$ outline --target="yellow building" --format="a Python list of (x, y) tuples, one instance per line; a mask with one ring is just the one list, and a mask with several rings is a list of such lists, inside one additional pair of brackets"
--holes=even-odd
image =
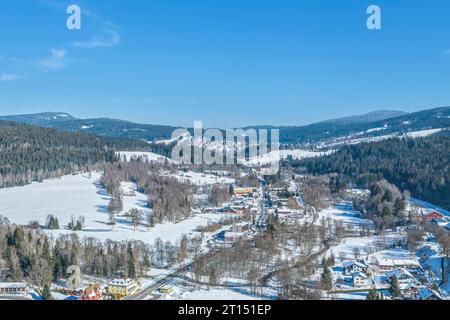
[(251, 195), (255, 190), (254, 188), (234, 188), (234, 194), (237, 196)]
[(108, 294), (110, 295), (117, 296), (120, 298), (135, 294), (139, 290), (139, 286), (137, 282), (131, 279), (113, 279), (108, 285)]

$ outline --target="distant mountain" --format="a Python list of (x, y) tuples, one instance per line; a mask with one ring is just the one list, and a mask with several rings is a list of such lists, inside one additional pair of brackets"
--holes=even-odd
[(360, 123), (367, 123), (384, 120), (391, 118), (407, 115), (407, 112), (390, 110), (380, 110), (360, 115), (345, 117), (323, 121), (326, 123), (349, 124)]
[(134, 123), (128, 121), (105, 118), (85, 119), (80, 119), (66, 113), (45, 112), (45, 113), (22, 115), (0, 116), (0, 120), (4, 120), (13, 121), (25, 124), (35, 125), (50, 128), (60, 129), (75, 132), (82, 132), (111, 137), (138, 140), (152, 141), (170, 138), (172, 133), (177, 127)]
[(326, 141), (330, 141), (337, 138), (357, 136), (359, 138), (374, 137), (391, 134), (401, 135), (402, 134), (415, 131), (435, 129), (450, 129), (450, 107), (443, 107), (441, 108), (431, 109), (407, 114), (386, 119), (366, 122), (361, 120), (368, 117), (367, 115), (361, 117), (359, 121), (355, 122), (355, 119), (349, 121), (340, 119), (322, 122), (300, 127), (292, 127), (280, 128), (280, 139), (282, 143), (293, 144), (316, 143)]
[(61, 112), (43, 112), (45, 113), (27, 114), (22, 115), (0, 116), (0, 120), (13, 121), (32, 125), (43, 126), (45, 127), (57, 122), (64, 122), (70, 120), (76, 120), (78, 119), (67, 113)]
[[(280, 129), (280, 142), (286, 144), (314, 144), (331, 141), (345, 137), (352, 137), (365, 138), (393, 134), (397, 135), (415, 131), (434, 129), (450, 129), (450, 106), (411, 113), (407, 113), (400, 111), (391, 111), (383, 110), (355, 116), (329, 120), (303, 126), (257, 126), (242, 128), (267, 129)], [(6, 120), (75, 132), (84, 132), (104, 136), (137, 140), (153, 141), (170, 139), (173, 131), (178, 127), (135, 123), (128, 121), (105, 118), (87, 119), (79, 119), (63, 112), (57, 113), (48, 112), (28, 115), (0, 116), (0, 120)]]

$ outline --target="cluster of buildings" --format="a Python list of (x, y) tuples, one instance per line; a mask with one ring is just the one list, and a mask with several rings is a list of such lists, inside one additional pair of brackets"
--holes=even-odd
[(62, 294), (70, 296), (71, 299), (78, 300), (87, 300), (91, 301), (100, 300), (119, 300), (136, 293), (139, 291), (139, 284), (135, 280), (126, 278), (115, 278), (106, 285), (101, 285), (97, 283), (91, 284), (85, 288), (77, 290), (73, 290), (67, 289), (66, 285), (64, 280), (60, 280), (54, 290)]
[(418, 261), (413, 259), (389, 259), (377, 257), (373, 259), (366, 258), (353, 260), (344, 262), (342, 270), (338, 275), (337, 287), (342, 289), (344, 284), (354, 288), (351, 290), (378, 289), (390, 289), (394, 276), (397, 280), (402, 299), (417, 300), (446, 300), (439, 292), (431, 288), (432, 283)]
[(304, 211), (289, 209), (289, 198), (293, 193), (285, 188), (233, 188), (234, 194), (230, 202), (224, 205), (222, 208), (216, 209), (212, 212), (221, 213), (226, 213), (242, 215), (247, 214), (251, 215), (253, 219), (252, 223), (243, 222), (243, 223), (234, 224), (231, 229), (220, 233), (217, 239), (227, 244), (234, 243), (237, 239), (242, 238), (249, 234), (251, 230), (255, 230), (267, 227), (267, 223), (271, 217), (277, 216), (282, 221), (288, 222), (289, 219), (297, 219), (299, 214)]
[[(74, 300), (104, 300), (108, 299), (113, 300), (119, 300), (128, 296), (136, 294), (140, 289), (139, 283), (133, 279), (123, 278), (117, 278), (110, 281), (107, 285), (103, 286), (97, 283), (93, 284), (81, 289), (75, 290), (68, 289), (66, 281), (60, 280), (57, 284), (53, 285), (53, 291), (69, 296), (69, 299)], [(0, 282), (0, 295), (24, 295), (30, 293), (34, 289), (25, 282)]]
[(258, 212), (258, 193), (256, 188), (234, 188), (233, 190), (234, 194), (231, 201), (223, 206), (215, 211), (219, 213), (244, 214), (254, 214)]

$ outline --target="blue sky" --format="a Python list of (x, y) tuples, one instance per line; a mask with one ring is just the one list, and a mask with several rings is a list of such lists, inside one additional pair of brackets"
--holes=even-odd
[[(80, 117), (110, 117), (155, 124), (192, 125), (194, 120), (202, 120), (206, 126), (227, 127), (258, 124), (299, 125), (336, 117), (358, 114), (380, 109), (396, 109), (408, 111), (450, 105), (450, 2), (439, 0), (339, 1), (311, 0), (257, 0), (100, 0), (82, 1), (30, 0), (2, 0), (0, 6), (0, 114), (11, 114), (47, 111), (65, 111)], [(382, 30), (372, 32), (366, 28), (366, 9), (371, 4), (380, 5), (382, 12)], [(66, 9), (69, 4), (78, 4), (82, 11), (82, 30), (69, 31), (66, 27)]]

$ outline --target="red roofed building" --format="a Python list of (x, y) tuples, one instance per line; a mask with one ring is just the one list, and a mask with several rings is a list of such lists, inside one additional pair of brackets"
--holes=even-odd
[(436, 212), (432, 212), (430, 213), (426, 215), (425, 214), (425, 219), (428, 221), (432, 221), (436, 219), (442, 219), (443, 217), (444, 216)]
[(103, 293), (99, 285), (93, 285), (88, 287), (83, 291), (83, 292), (80, 297), (80, 300), (102, 300), (103, 298)]

